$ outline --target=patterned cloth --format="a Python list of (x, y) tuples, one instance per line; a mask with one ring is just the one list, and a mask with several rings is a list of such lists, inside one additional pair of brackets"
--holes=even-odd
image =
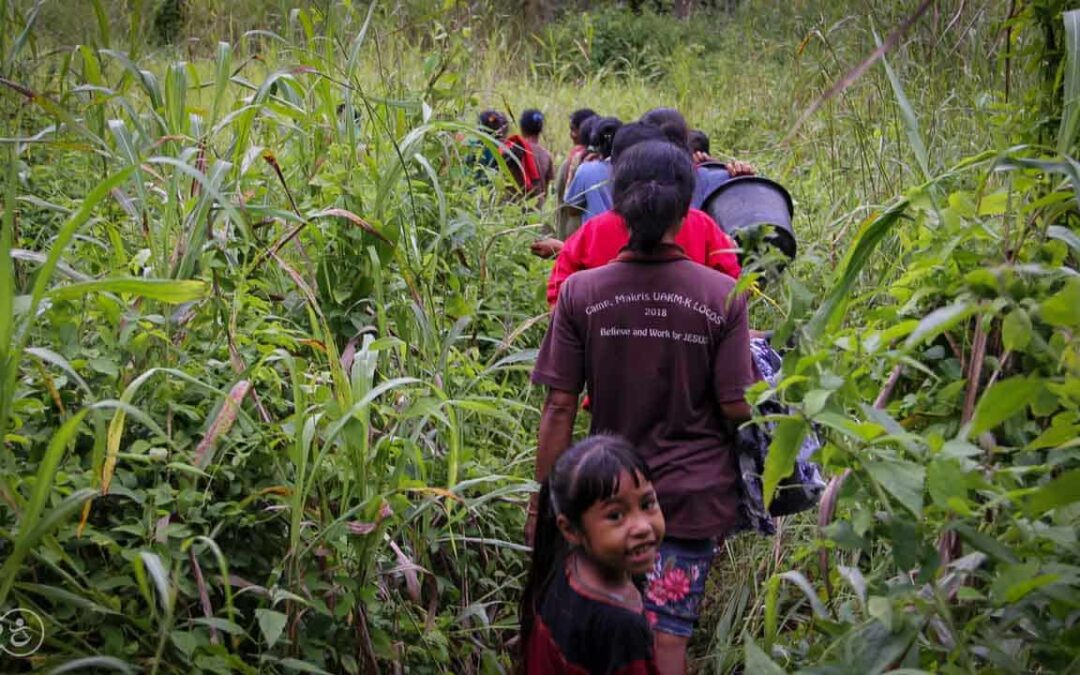
[(660, 545), (654, 569), (648, 576), (646, 589), (643, 595), (646, 619), (653, 630), (683, 637), (690, 637), (699, 615), (699, 607), (704, 595), (706, 579), (715, 554), (716, 542), (712, 539), (679, 539), (668, 537)]
[[(752, 530), (769, 536), (775, 532), (773, 517), (795, 513), (813, 508), (817, 503), (826, 484), (817, 465), (809, 460), (822, 446), (813, 428), (806, 436), (800, 448), (792, 475), (782, 481), (769, 510), (764, 507), (762, 476), (774, 425), (767, 424), (763, 426), (750, 425), (738, 430), (737, 443), (740, 478), (739, 521), (733, 532)], [(777, 386), (782, 360), (766, 339), (753, 338), (750, 343), (752, 359), (757, 374), (772, 387)], [(787, 407), (773, 400), (757, 406), (762, 414), (789, 414)]]

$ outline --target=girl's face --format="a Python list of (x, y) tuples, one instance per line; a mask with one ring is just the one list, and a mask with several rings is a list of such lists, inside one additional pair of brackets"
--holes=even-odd
[(658, 547), (664, 536), (665, 524), (652, 484), (638, 474), (636, 483), (629, 471), (623, 470), (619, 477), (619, 490), (609, 498), (596, 502), (582, 514), (580, 530), (572, 528), (562, 518), (563, 532), (570, 542), (583, 548), (586, 554), (607, 574), (618, 576), (648, 573), (653, 568)]

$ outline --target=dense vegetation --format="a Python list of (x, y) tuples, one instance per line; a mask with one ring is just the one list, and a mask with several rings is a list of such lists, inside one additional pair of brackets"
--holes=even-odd
[[(999, 3), (936, 2), (904, 29), (916, 6), (867, 8), (838, 0), (758, 1), (681, 21), (612, 7), (567, 15), (527, 35), (499, 3), (275, 3), (145, 2), (37, 3), (0, 0), (0, 102), (4, 164), (0, 256), (0, 608), (29, 607), (46, 619), (46, 644), (28, 659), (0, 656), (3, 670), (166, 672), (507, 672), (525, 549), (520, 545), (540, 401), (526, 377), (546, 322), (542, 286), (549, 264), (529, 256), (528, 244), (551, 218), (500, 198), (504, 177), (480, 181), (466, 162), (478, 107), (545, 109), (552, 149), (566, 149), (562, 119), (581, 104), (629, 119), (662, 101), (680, 107), (722, 154), (751, 161), (795, 194), (801, 257), (779, 279), (754, 288), (754, 322), (791, 341), (780, 386), (751, 392), (752, 401), (777, 396), (794, 411), (780, 420), (764, 481), (775, 486), (811, 423), (827, 442), (819, 460), (834, 480), (822, 506), (820, 530), (811, 516), (787, 519), (772, 541), (748, 535), (726, 543), (693, 652), (703, 672), (1066, 672), (1080, 668), (1080, 276), (1080, 151), (1080, 16), (1060, 0)], [(884, 59), (863, 62), (882, 43)]]

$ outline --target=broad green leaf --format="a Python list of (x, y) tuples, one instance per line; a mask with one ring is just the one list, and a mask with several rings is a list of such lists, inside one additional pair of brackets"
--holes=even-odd
[(1025, 506), (1027, 511), (1033, 515), (1037, 516), (1053, 509), (1080, 501), (1080, 469), (1075, 469), (1061, 474), (1039, 489), (1029, 497)]
[(823, 410), (827, 402), (829, 397), (834, 392), (826, 389), (815, 389), (808, 392), (803, 399), (803, 413), (812, 417)]
[(1080, 235), (1073, 231), (1065, 227), (1057, 225), (1052, 225), (1047, 228), (1047, 236), (1064, 242), (1073, 250), (1074, 254), (1080, 255)]
[(192, 623), (203, 625), (220, 630), (231, 635), (241, 636), (246, 635), (244, 629), (231, 621), (217, 617), (199, 617), (192, 619)]
[(763, 475), (763, 493), (766, 509), (770, 505), (777, 487), (781, 481), (792, 473), (799, 448), (808, 430), (806, 422), (802, 419), (797, 417), (786, 417), (777, 424), (772, 434), (772, 438), (766, 458)]
[(64, 300), (75, 299), (94, 292), (102, 292), (125, 293), (173, 304), (188, 302), (205, 297), (210, 290), (205, 282), (192, 280), (154, 279), (143, 279), (127, 277), (117, 277), (55, 287), (49, 291), (48, 296), (55, 300)]
[(1001, 190), (994, 193), (984, 195), (979, 202), (978, 215), (983, 216), (987, 216), (1000, 215), (1005, 213), (1007, 207), (1009, 194), (1008, 190)]
[(1080, 326), (1080, 279), (1074, 277), (1068, 280), (1064, 288), (1041, 303), (1041, 318), (1050, 325), (1072, 328)]
[(272, 648), (280, 637), (286, 625), (288, 617), (284, 614), (275, 610), (263, 609), (256, 609), (255, 612), (259, 626), (268, 648)]
[(931, 312), (920, 321), (918, 327), (908, 337), (905, 343), (906, 348), (910, 348), (951, 328), (974, 314), (979, 310), (979, 306), (970, 300), (963, 300)]
[(844, 670), (837, 671), (849, 674), (875, 674), (890, 671), (909, 649), (920, 632), (918, 621), (906, 620), (902, 623), (897, 619), (895, 630), (891, 630), (879, 621), (868, 622), (848, 632), (839, 640), (838, 649), (835, 658), (844, 665)]
[(1023, 563), (1005, 566), (999, 572), (990, 589), (990, 596), (996, 605), (1001, 606), (1012, 604), (1017, 602), (1032, 592), (1052, 583), (1060, 577), (1056, 574), (1040, 574), (1040, 565), (1036, 560)]
[(1030, 341), (1032, 334), (1032, 323), (1026, 312), (1018, 306), (1006, 316), (1002, 323), (1002, 340), (1006, 349), (1012, 351), (1023, 350)]
[(975, 410), (971, 432), (976, 436), (996, 427), (1005, 420), (1024, 409), (1038, 394), (1043, 384), (1038, 378), (1014, 377), (997, 382), (984, 392)]
[(191, 631), (175, 630), (170, 633), (170, 638), (172, 642), (186, 657), (190, 659), (196, 649), (206, 642), (196, 633)]
[(887, 492), (917, 517), (922, 517), (923, 491), (925, 479), (925, 468), (912, 462), (893, 460), (878, 460), (864, 463), (864, 466), (871, 478), (884, 488)]
[(892, 604), (887, 597), (877, 596), (871, 596), (868, 602), (867, 609), (868, 614), (876, 619), (890, 631), (894, 629), (894, 617)]
[(280, 665), (290, 670), (307, 673), (311, 673), (315, 675), (331, 675), (326, 671), (304, 661), (293, 658), (286, 658), (278, 661)]
[(957, 532), (964, 541), (976, 549), (994, 558), (1000, 562), (1012, 563), (1017, 561), (1016, 555), (1006, 546), (992, 537), (976, 530), (964, 522), (953, 522), (950, 527)]
[(961, 500), (966, 499), (967, 491), (964, 480), (964, 475), (957, 461), (943, 458), (939, 458), (930, 463), (927, 469), (927, 485), (930, 496), (934, 503), (943, 508), (947, 508), (950, 500), (954, 498)]

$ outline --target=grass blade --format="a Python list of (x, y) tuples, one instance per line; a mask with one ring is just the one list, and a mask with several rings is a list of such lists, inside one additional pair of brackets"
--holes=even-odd
[(208, 294), (209, 288), (205, 282), (193, 280), (148, 279), (141, 279), (130, 277), (116, 277), (72, 284), (52, 288), (47, 295), (54, 300), (67, 300), (76, 299), (90, 293), (99, 292), (108, 292), (129, 294), (171, 304), (179, 304), (203, 298)]
[(32, 538), (42, 511), (51, 492), (60, 461), (69, 444), (73, 439), (88, 411), (85, 409), (78, 412), (64, 423), (53, 435), (36, 472), (33, 491), (19, 521), (19, 529), (14, 542), (13, 550), (0, 570), (0, 606), (3, 606), (17, 575), (21, 568), (21, 562), (32, 546)]
[(1069, 155), (1080, 128), (1080, 10), (1072, 10), (1063, 14), (1066, 37), (1066, 60), (1064, 78), (1064, 99), (1062, 117), (1058, 137), (1058, 152), (1063, 155)]

